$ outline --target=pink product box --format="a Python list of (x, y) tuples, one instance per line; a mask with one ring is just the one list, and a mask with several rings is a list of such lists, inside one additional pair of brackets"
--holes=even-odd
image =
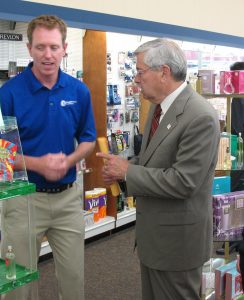
[(224, 93), (228, 94), (235, 93), (244, 93), (244, 71), (220, 71), (220, 93)]
[(237, 298), (238, 296), (242, 294), (242, 280), (241, 275), (235, 268), (233, 269), (232, 269), (226, 273), (226, 277), (225, 296), (225, 300), (233, 300)]
[(215, 299), (218, 300), (223, 299), (224, 293), (225, 295), (226, 279), (226, 274), (229, 270), (234, 269), (236, 269), (236, 260), (229, 263), (219, 267), (215, 269)]
[(213, 234), (214, 238), (221, 240), (235, 240), (242, 239), (242, 231), (244, 227), (244, 191), (238, 191), (234, 192), (216, 195), (213, 196)]
[(202, 93), (204, 94), (211, 93), (215, 93), (215, 75), (213, 70), (199, 70), (198, 73), (201, 77), (202, 85)]

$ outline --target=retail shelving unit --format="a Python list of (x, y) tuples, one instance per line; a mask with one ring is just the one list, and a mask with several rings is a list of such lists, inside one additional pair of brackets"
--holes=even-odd
[[(231, 133), (231, 104), (232, 98), (244, 98), (244, 94), (226, 94), (220, 93), (222, 94), (203, 94), (202, 96), (208, 99), (215, 98), (225, 98), (226, 100), (226, 132)], [(224, 257), (226, 262), (229, 262), (230, 258), (229, 249), (229, 241), (224, 241), (225, 246), (225, 250)], [(211, 290), (208, 295), (203, 298), (203, 299), (208, 300), (215, 300), (215, 291), (213, 290)], [(230, 171), (236, 171), (234, 170), (215, 170), (218, 172), (223, 172), (227, 175), (230, 175)], [(244, 295), (240, 295), (237, 299), (244, 299)], [(214, 241), (218, 241), (218, 239), (214, 239)], [(236, 170), (237, 172), (239, 171), (237, 170)]]
[[(9, 292), (19, 287), (38, 279), (40, 275), (36, 269), (29, 269), (24, 266), (16, 264), (16, 279), (11, 279), (13, 280), (6, 279), (6, 269), (5, 260), (2, 258), (0, 258), (0, 294), (4, 294)], [(0, 187), (0, 201), (8, 201), (13, 198), (20, 196), (29, 194), (35, 192), (35, 185), (26, 181), (16, 181), (16, 182), (1, 184)], [(18, 201), (18, 198), (15, 199)]]
[(129, 208), (131, 209), (126, 209), (123, 211), (118, 213), (117, 216), (116, 223), (116, 227), (119, 227), (124, 225), (135, 221), (136, 219), (136, 208)]
[[(226, 100), (226, 131), (229, 133), (231, 133), (231, 104), (232, 98), (244, 98), (244, 94), (226, 94), (222, 93), (220, 94), (203, 94), (202, 96), (209, 99), (214, 98), (225, 98)], [(227, 262), (229, 259), (229, 243), (227, 240), (225, 243), (225, 256)], [(235, 171), (233, 170), (216, 170), (225, 172), (226, 175), (230, 175), (230, 171)], [(236, 171), (238, 171), (237, 169)]]
[[(3, 117), (0, 110), (1, 117), (0, 128), (0, 167), (0, 187), (1, 221), (2, 226), (1, 231), (1, 245), (0, 268), (0, 294), (5, 294), (15, 289), (20, 286), (24, 285), (38, 279), (39, 275), (37, 269), (35, 245), (36, 245), (32, 231), (34, 227), (33, 224), (33, 208), (28, 194), (34, 193), (36, 189), (34, 184), (28, 182), (27, 172), (25, 167), (20, 170), (14, 167), (14, 162), (17, 156), (19, 161), (23, 159), (22, 165), (25, 166), (19, 135), (16, 118), (12, 117)], [(14, 246), (14, 241), (15, 235), (18, 230), (12, 234), (12, 228), (17, 229), (19, 224), (17, 218), (15, 220), (13, 214), (16, 210), (20, 213), (22, 220), (20, 225), (24, 227), (22, 232), (26, 239), (23, 239), (23, 243), (27, 242), (26, 248), (29, 252), (29, 261), (24, 265), (20, 264), (16, 255), (16, 278), (12, 279), (7, 279), (6, 276), (7, 271), (6, 267), (5, 258), (3, 251), (6, 251), (6, 247), (9, 245), (13, 246), (14, 251), (18, 246), (17, 244)], [(10, 228), (9, 223), (15, 221), (16, 221), (15, 226)], [(25, 214), (26, 218), (23, 225), (24, 214)], [(31, 293), (34, 293), (34, 288)]]
[(91, 225), (86, 227), (85, 230), (85, 239), (87, 239), (89, 238), (100, 234), (111, 230), (115, 228), (115, 218), (110, 216), (108, 216), (106, 217)]

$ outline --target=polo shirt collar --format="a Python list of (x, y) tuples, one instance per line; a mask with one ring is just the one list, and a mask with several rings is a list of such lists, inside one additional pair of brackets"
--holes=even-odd
[[(33, 65), (33, 61), (32, 63), (31, 61), (26, 69), (26, 72), (28, 79), (30, 83), (30, 88), (33, 93), (34, 93), (44, 87), (38, 79), (36, 78), (31, 69)], [(64, 73), (59, 68), (58, 78), (57, 82), (55, 84), (52, 89), (52, 90), (57, 88), (60, 87), (64, 87), (66, 84), (66, 79)]]

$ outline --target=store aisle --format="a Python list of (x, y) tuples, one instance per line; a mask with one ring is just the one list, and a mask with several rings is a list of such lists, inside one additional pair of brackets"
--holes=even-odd
[[(140, 300), (141, 298), (140, 275), (140, 271), (138, 258), (136, 252), (133, 252), (134, 246), (134, 226), (133, 226), (107, 236), (98, 240), (85, 244), (85, 300)], [(53, 259), (50, 259), (39, 263), (39, 267), (41, 279), (39, 281), (40, 300), (58, 300), (57, 295), (57, 284), (54, 275)]]

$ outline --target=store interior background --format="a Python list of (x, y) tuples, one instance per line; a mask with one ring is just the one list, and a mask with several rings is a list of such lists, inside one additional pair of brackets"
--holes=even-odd
[[(118, 130), (129, 132), (129, 148), (119, 152), (121, 156), (128, 157), (133, 156), (133, 146), (134, 124), (139, 125), (139, 122), (125, 122), (125, 114), (128, 110), (126, 107), (126, 86), (133, 83), (125, 80), (121, 73), (121, 64), (119, 61), (119, 54), (124, 53), (126, 58), (128, 52), (132, 52), (141, 44), (154, 38), (140, 35), (133, 35), (111, 32), (106, 32), (106, 39), (107, 55), (109, 55), (111, 64), (107, 70), (107, 85), (117, 85), (118, 89), (118, 93), (121, 99), (121, 104), (117, 105), (107, 105), (107, 123), (108, 121), (107, 136)], [(216, 75), (216, 93), (218, 91), (219, 72), (225, 70), (229, 70), (230, 66), (234, 61), (244, 61), (244, 49), (215, 45), (197, 43), (180, 40), (175, 40), (185, 52), (187, 58), (188, 68), (187, 80), (190, 80), (201, 69), (214, 70)], [(17, 67), (24, 67), (31, 59), (26, 46), (27, 40), (26, 32), (27, 26), (27, 22), (20, 22), (0, 20), (0, 32), (9, 33), (17, 33), (23, 35), (23, 41), (12, 41), (0, 40), (0, 45), (1, 49), (0, 56), (0, 86), (6, 79), (6, 74), (8, 74), (10, 61), (17, 62)], [(61, 67), (64, 71), (75, 77), (83, 75), (83, 39), (87, 30), (68, 27), (67, 41), (68, 43), (67, 56), (63, 60)], [(212, 103), (219, 112), (219, 118), (225, 120), (225, 99), (219, 99), (216, 101), (212, 99)], [(131, 73), (135, 72), (135, 65), (134, 63), (131, 70), (125, 69), (126, 73)], [(140, 112), (136, 104), (134, 110)], [(139, 95), (134, 95), (138, 100), (139, 106)], [(121, 121), (121, 115), (124, 120)], [(125, 58), (125, 62), (129, 59)]]
[[(123, 132), (129, 132), (129, 147), (118, 152), (120, 156), (127, 157), (131, 157), (134, 153), (133, 145), (134, 125), (140, 125), (140, 120), (131, 121), (132, 112), (137, 112), (140, 119), (140, 108), (139, 94), (132, 96), (138, 99), (138, 106), (131, 108), (126, 107), (126, 87), (133, 83), (130, 81), (126, 82), (121, 70), (122, 65), (129, 60), (132, 64), (132, 68), (127, 69), (124, 66), (124, 72), (134, 73), (135, 69), (135, 64), (127, 54), (132, 52), (141, 44), (155, 38), (146, 36), (125, 34), (112, 32), (106, 32), (107, 71), (105, 69), (106, 75), (107, 85), (117, 85), (118, 89), (118, 93), (121, 99), (121, 103), (117, 105), (107, 105), (106, 110), (107, 116), (103, 116), (101, 111), (98, 117), (107, 119), (107, 136), (110, 136), (112, 132), (119, 130)], [(216, 45), (196, 43), (180, 40), (175, 40), (185, 52), (188, 64), (188, 71), (187, 78), (188, 80), (201, 69), (205, 69), (214, 70), (216, 74), (216, 90), (218, 90), (219, 71), (229, 70), (230, 65), (236, 61), (244, 61), (244, 49)], [(17, 70), (26, 66), (31, 59), (26, 46), (27, 40), (26, 32), (28, 23), (27, 22), (0, 20), (0, 32), (23, 34), (23, 41), (12, 41), (0, 40), (0, 46), (2, 50), (0, 53), (0, 85), (10, 78), (6, 78), (9, 72), (9, 61), (17, 62)], [(67, 42), (68, 42), (67, 55), (63, 60), (61, 67), (64, 71), (75, 77), (80, 77), (83, 72), (84, 57), (83, 52), (83, 42), (86, 35), (90, 30), (68, 27)], [(218, 111), (220, 120), (226, 120), (226, 98), (209, 99)], [(115, 219), (118, 217), (116, 209), (116, 200), (109, 195), (109, 205), (107, 213)], [(81, 171), (78, 178), (79, 183), (82, 189), (86, 190), (83, 184), (86, 178)], [(99, 176), (100, 173), (97, 169), (89, 175), (91, 177), (90, 182), (97, 182), (94, 176)], [(95, 70), (92, 76), (91, 81), (95, 80), (95, 76), (100, 78), (101, 74)], [(130, 111), (130, 122), (125, 122), (125, 113)], [(123, 53), (125, 60), (121, 64), (121, 53)], [(111, 203), (115, 203), (111, 210), (110, 207)], [(98, 101), (95, 105), (101, 106)], [(123, 122), (121, 122), (121, 114), (123, 117)], [(134, 217), (129, 220), (135, 220), (135, 215)], [(108, 56), (110, 62), (108, 65)], [(113, 118), (116, 113), (117, 117)], [(87, 237), (91, 237), (88, 233)], [(99, 99), (103, 102), (104, 99)]]

